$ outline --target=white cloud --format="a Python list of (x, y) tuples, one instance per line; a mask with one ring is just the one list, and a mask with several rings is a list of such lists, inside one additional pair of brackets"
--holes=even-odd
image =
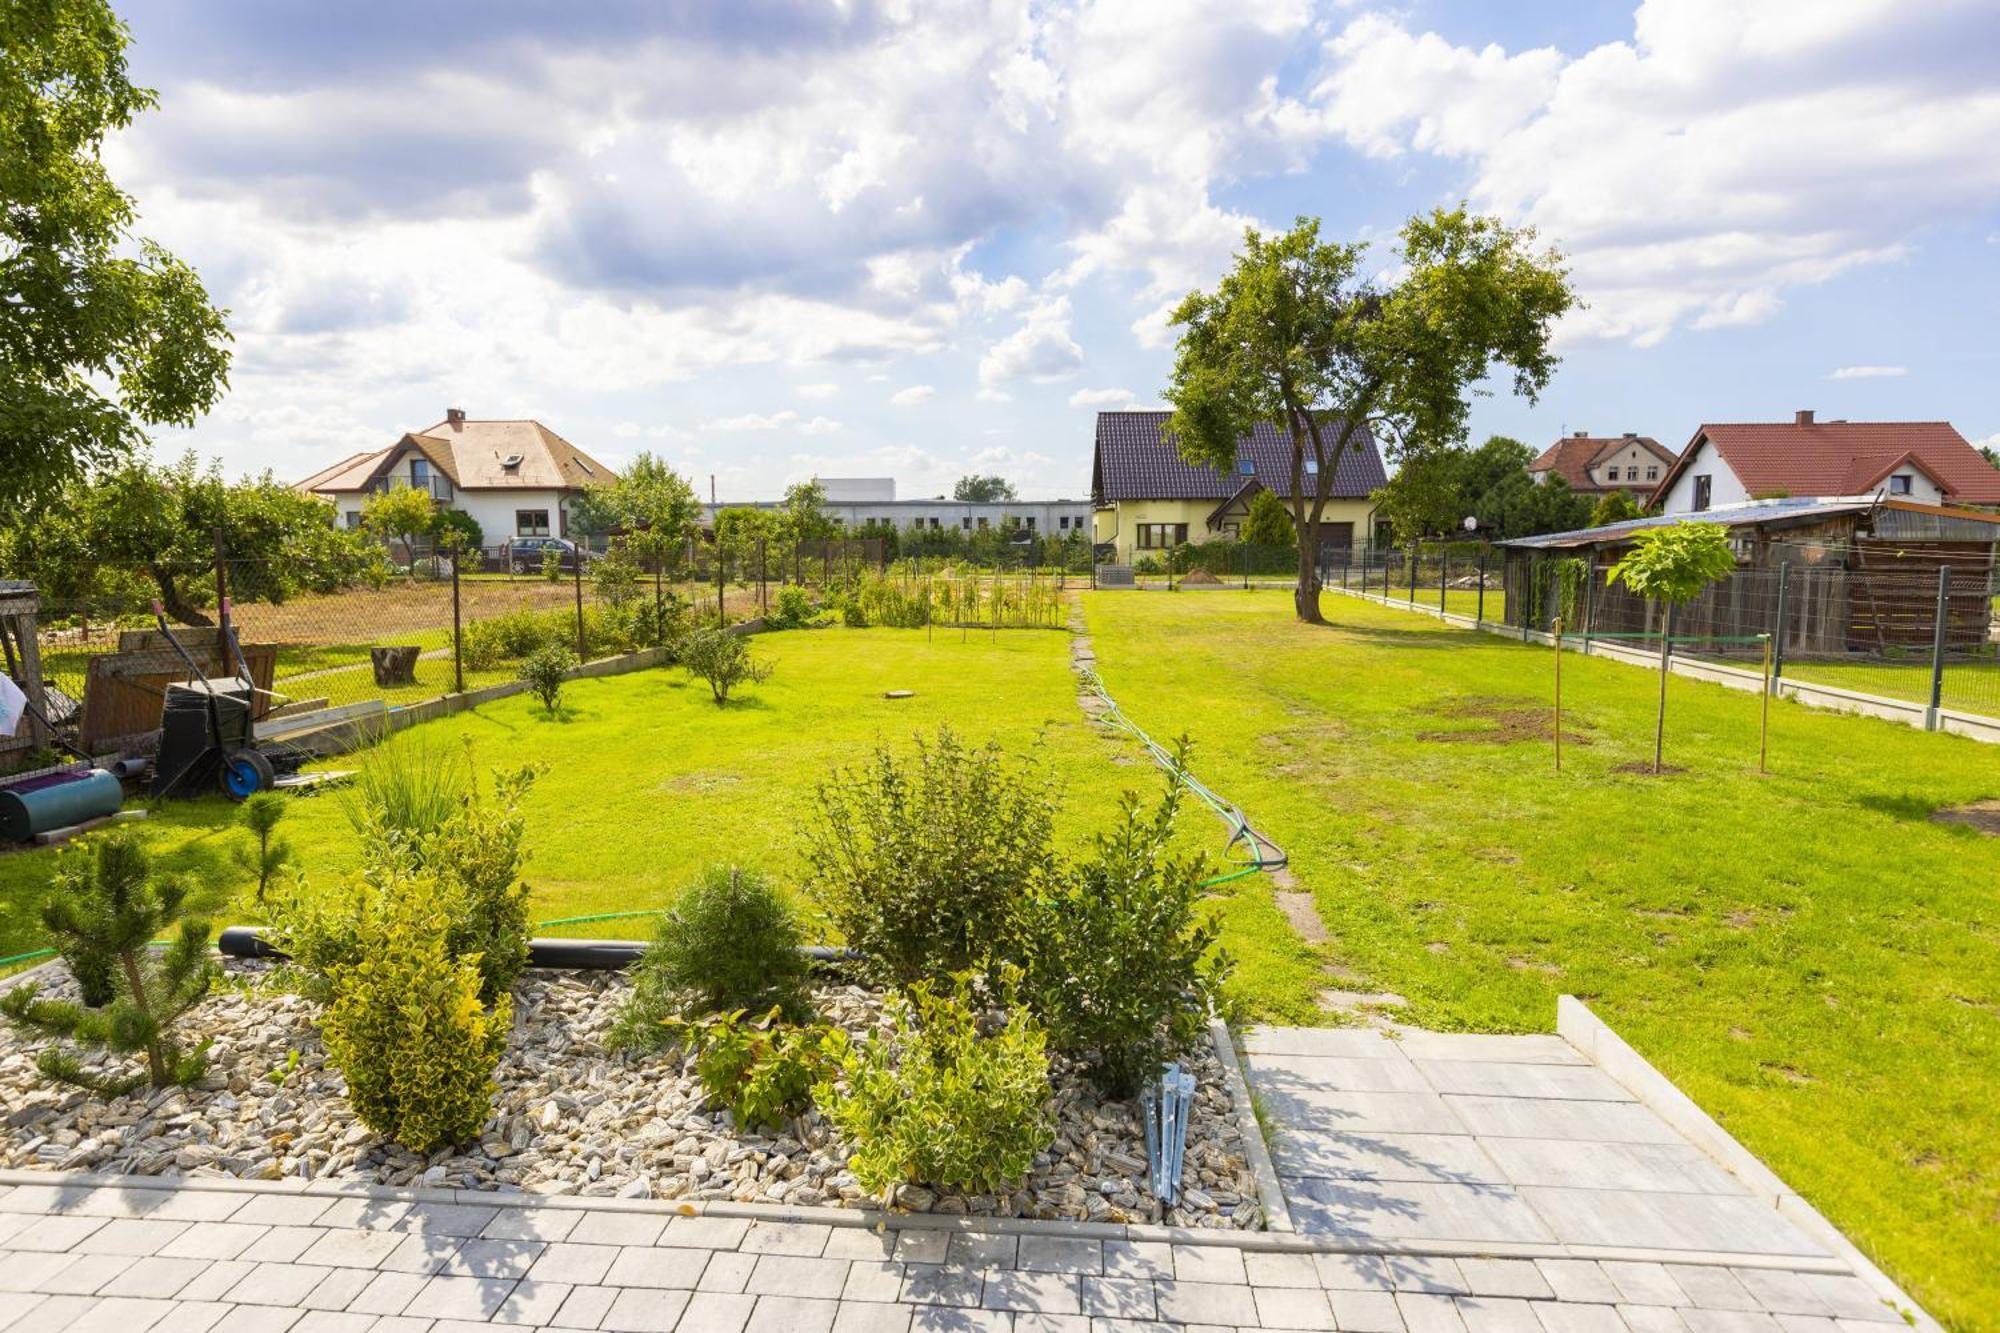
[(820, 435), (838, 433), (845, 428), (840, 421), (821, 415), (816, 415), (798, 425), (800, 432), (809, 435)]
[(799, 386), (794, 392), (800, 397), (811, 399), (822, 399), (837, 395), (841, 389), (837, 383), (827, 382), (819, 382)]
[(1072, 376), (1083, 364), (1083, 351), (1071, 335), (1071, 309), (1068, 297), (1058, 297), (1037, 303), (1015, 331), (990, 346), (978, 365), (981, 386), (991, 389), (1015, 381), (1049, 382)]
[(1815, 0), (1645, 0), (1635, 15), (1633, 36), (1565, 59), (1550, 52), (1461, 47), (1373, 13), (1352, 19), (1327, 46), (1327, 68), (1311, 99), (1329, 129), (1377, 156), (1414, 150), (1467, 162), (1473, 206), (1531, 225), (1570, 254), (1586, 309), (1567, 332), (1654, 343), (1681, 325), (1705, 328), (1757, 323), (1781, 307), (1785, 290), (1907, 255), (1917, 231), (1941, 218), (1983, 213), (2000, 200), (2000, 103), (1990, 74), (1957, 54), (2000, 41), (2000, 11), (1965, 0), (1913, 8), (1879, 0), (1824, 5)]
[(899, 407), (914, 405), (933, 398), (936, 392), (935, 387), (926, 383), (907, 387), (894, 393), (889, 399), (890, 405)]
[(1834, 380), (1877, 378), (1898, 378), (1907, 375), (1907, 368), (1903, 366), (1885, 365), (1856, 365), (1837, 368), (1827, 378)]
[(1080, 389), (1070, 395), (1068, 401), (1070, 407), (1109, 409), (1128, 407), (1134, 402), (1134, 394), (1129, 390), (1118, 388)]
[(798, 413), (788, 409), (771, 414), (748, 414), (714, 419), (703, 423), (701, 430), (723, 432), (749, 432), (774, 430), (791, 425), (798, 420)]

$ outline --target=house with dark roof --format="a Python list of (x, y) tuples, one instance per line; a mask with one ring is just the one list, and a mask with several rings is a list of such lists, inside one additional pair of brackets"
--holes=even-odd
[(616, 482), (613, 471), (536, 420), (473, 420), (462, 409), (450, 408), (441, 423), (405, 434), (390, 447), (354, 454), (298, 483), (294, 489), (331, 500), (341, 523), (358, 528), (363, 506), (370, 495), (404, 485), (426, 491), (440, 507), (463, 510), (480, 525), (483, 544), (491, 548), (517, 538), (568, 536), (570, 505), (585, 488)]
[(1801, 410), (1790, 423), (1704, 423), (1652, 493), (1651, 503), (1669, 514), (1705, 511), (1739, 504), (1752, 498), (1880, 496), (1957, 508), (2000, 506), (2000, 473), (1947, 422), (1882, 422), (1818, 421), (1811, 410)]
[[(1230, 472), (1186, 462), (1165, 427), (1171, 413), (1160, 410), (1100, 411), (1096, 419), (1092, 482), (1093, 540), (1101, 548), (1110, 547), (1115, 563), (1130, 564), (1185, 543), (1231, 540), (1238, 534), (1257, 491), (1269, 490), (1288, 503), (1292, 496), (1292, 448), (1289, 436), (1273, 424), (1260, 423), (1238, 442), (1236, 465)], [(1378, 446), (1364, 426), (1336, 466), (1332, 494), (1323, 511), (1322, 544), (1329, 548), (1350, 547), (1370, 540), (1375, 526), (1373, 492), (1387, 482)], [(1302, 483), (1310, 495), (1317, 487), (1318, 477), (1310, 462)]]
[(1538, 483), (1551, 474), (1561, 477), (1573, 492), (1595, 496), (1623, 490), (1642, 497), (1654, 490), (1677, 456), (1653, 439), (1629, 431), (1617, 436), (1599, 437), (1578, 431), (1559, 439), (1529, 464), (1528, 472)]

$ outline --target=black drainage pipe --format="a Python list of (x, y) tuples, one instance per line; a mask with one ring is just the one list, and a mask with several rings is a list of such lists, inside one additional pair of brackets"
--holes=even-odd
[[(529, 967), (592, 970), (621, 970), (631, 965), (651, 947), (643, 941), (561, 938), (538, 938), (529, 940)], [(227, 957), (258, 959), (283, 959), (287, 955), (270, 943), (263, 927), (234, 926), (225, 928), (217, 939), (217, 949)], [(802, 946), (800, 952), (818, 969), (828, 969), (860, 961), (861, 955), (849, 949), (824, 946)]]

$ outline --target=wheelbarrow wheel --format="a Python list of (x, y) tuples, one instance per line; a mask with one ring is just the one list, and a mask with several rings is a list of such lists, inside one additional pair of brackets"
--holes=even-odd
[(241, 749), (229, 754), (221, 768), (220, 783), (223, 791), (230, 799), (240, 802), (259, 791), (272, 789), (276, 776), (272, 764), (261, 752), (253, 749)]

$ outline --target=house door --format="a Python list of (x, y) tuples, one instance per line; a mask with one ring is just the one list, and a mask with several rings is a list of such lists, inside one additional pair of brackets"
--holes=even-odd
[(1321, 524), (1321, 550), (1331, 552), (1345, 552), (1351, 550), (1353, 545), (1354, 525), (1350, 520), (1346, 522), (1325, 522)]

